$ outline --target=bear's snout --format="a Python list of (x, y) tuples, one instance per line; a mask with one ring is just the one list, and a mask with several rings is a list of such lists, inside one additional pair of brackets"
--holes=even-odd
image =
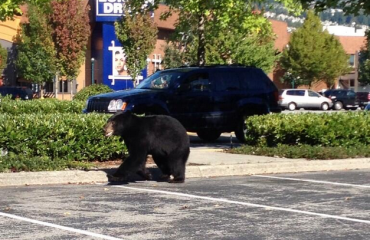
[(109, 137), (113, 135), (114, 131), (112, 122), (109, 122), (104, 126), (103, 130), (105, 137)]

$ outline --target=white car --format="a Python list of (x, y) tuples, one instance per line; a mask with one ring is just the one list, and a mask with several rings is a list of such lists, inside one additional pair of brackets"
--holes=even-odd
[(306, 89), (282, 89), (279, 93), (279, 104), (282, 109), (288, 109), (292, 111), (302, 108), (307, 109), (320, 109), (325, 111), (331, 108), (333, 104), (332, 100), (326, 97), (325, 97), (314, 91)]

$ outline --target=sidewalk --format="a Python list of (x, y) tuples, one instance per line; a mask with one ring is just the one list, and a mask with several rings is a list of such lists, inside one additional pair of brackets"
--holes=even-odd
[[(260, 174), (292, 173), (299, 172), (341, 170), (364, 169), (370, 169), (370, 158), (347, 159), (335, 160), (317, 160), (295, 159), (289, 159), (249, 155), (242, 155), (225, 153), (219, 148), (196, 147), (198, 148), (192, 148), (186, 171), (186, 178), (202, 178), (228, 176), (238, 176)], [(76, 170), (41, 172), (0, 173), (0, 186), (16, 186), (48, 184), (76, 184), (103, 183), (107, 182), (106, 172), (114, 172), (115, 168), (108, 169), (90, 170), (88, 171)], [(154, 166), (148, 166), (154, 173), (160, 171)]]

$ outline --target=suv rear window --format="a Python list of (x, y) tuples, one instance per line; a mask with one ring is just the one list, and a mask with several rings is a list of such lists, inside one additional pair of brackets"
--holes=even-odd
[(243, 68), (244, 69), (235, 68), (233, 69), (216, 69), (212, 71), (213, 75), (214, 83), (216, 91), (224, 91), (247, 90), (263, 90), (270, 89), (272, 82), (263, 71), (256, 68), (247, 69)]

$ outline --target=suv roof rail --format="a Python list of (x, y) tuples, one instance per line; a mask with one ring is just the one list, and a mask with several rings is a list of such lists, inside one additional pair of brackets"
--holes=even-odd
[(251, 66), (235, 63), (231, 64), (214, 64), (206, 65), (202, 66), (194, 64), (195, 65), (183, 65), (178, 67), (178, 68), (182, 68), (197, 67), (211, 68), (220, 67), (245, 67), (256, 68), (256, 66)]

